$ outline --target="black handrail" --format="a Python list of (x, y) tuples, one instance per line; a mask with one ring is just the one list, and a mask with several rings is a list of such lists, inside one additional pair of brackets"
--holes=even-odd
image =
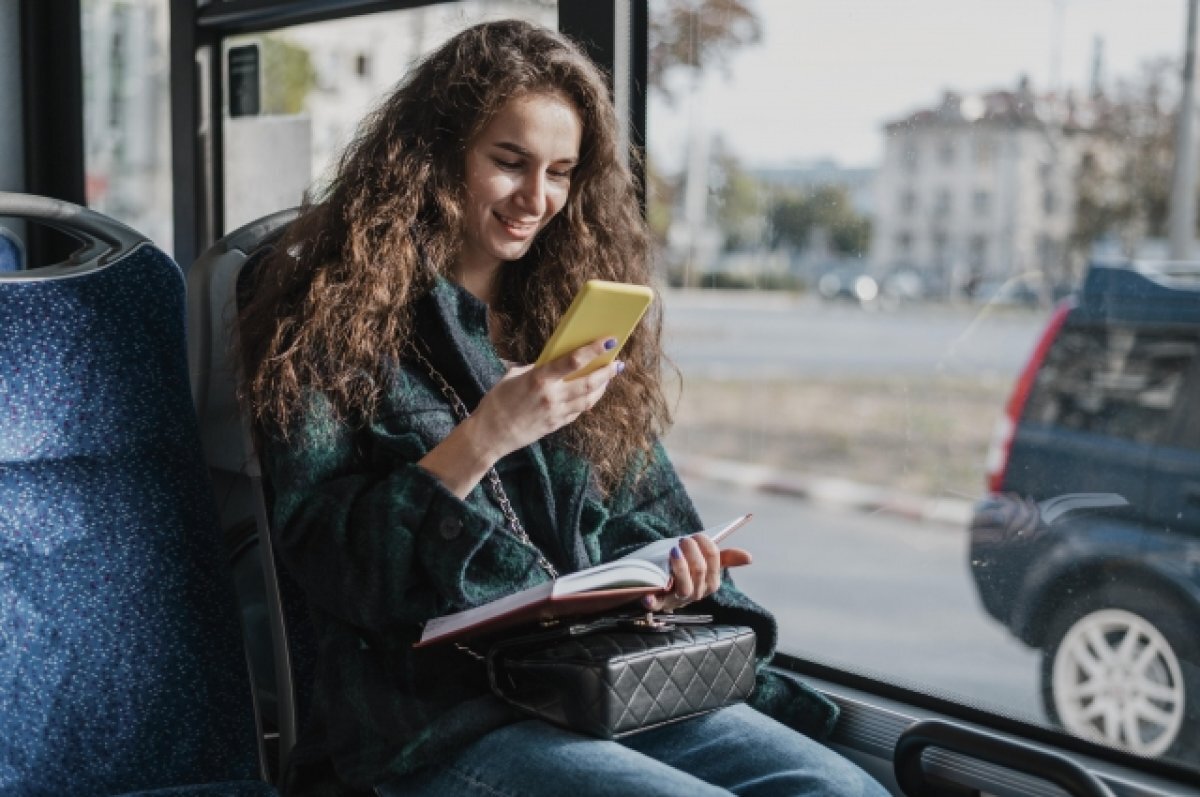
[(914, 723), (897, 740), (894, 756), (894, 768), (898, 783), (905, 794), (914, 797), (938, 793), (927, 781), (921, 761), (922, 754), (928, 747), (937, 747), (1041, 778), (1062, 788), (1075, 797), (1114, 797), (1113, 792), (1098, 778), (1073, 760), (1056, 753), (1002, 736), (939, 720), (925, 720)]

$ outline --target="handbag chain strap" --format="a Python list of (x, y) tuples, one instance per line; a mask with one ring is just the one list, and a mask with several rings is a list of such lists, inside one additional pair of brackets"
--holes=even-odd
[[(486, 476), (487, 482), (493, 497), (506, 519), (513, 536), (536, 553), (539, 565), (554, 579), (558, 578), (558, 572), (537, 545), (533, 543), (516, 513), (505, 491), (495, 467), (488, 468)], [(416, 343), (410, 340), (408, 347), (433, 380), (450, 404), (458, 422), (464, 421), (470, 414), (467, 408), (453, 388), (432, 363)]]

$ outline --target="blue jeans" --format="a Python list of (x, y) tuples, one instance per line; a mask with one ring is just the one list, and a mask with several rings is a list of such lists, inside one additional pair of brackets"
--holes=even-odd
[(444, 797), (448, 795), (495, 797), (711, 797), (734, 794), (744, 797), (814, 796), (886, 797), (887, 792), (861, 769), (833, 751), (745, 705), (738, 705), (614, 741), (603, 741), (564, 730), (538, 720), (526, 720), (492, 732), (449, 761), (377, 787), (379, 797)]

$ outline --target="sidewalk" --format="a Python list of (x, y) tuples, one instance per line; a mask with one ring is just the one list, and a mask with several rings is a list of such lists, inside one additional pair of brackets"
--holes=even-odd
[(972, 501), (947, 497), (928, 497), (836, 478), (821, 477), (749, 463), (671, 452), (671, 459), (681, 477), (701, 479), (737, 486), (743, 488), (785, 495), (816, 503), (871, 512), (882, 512), (919, 520), (945, 524), (949, 528), (966, 529), (970, 521)]

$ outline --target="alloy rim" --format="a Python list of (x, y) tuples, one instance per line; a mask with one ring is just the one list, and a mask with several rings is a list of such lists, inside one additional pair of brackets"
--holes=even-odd
[(1068, 630), (1054, 658), (1052, 678), (1053, 701), (1062, 725), (1073, 734), (1150, 757), (1162, 755), (1175, 740), (1181, 727), (1186, 704), (1182, 675), (1177, 654), (1157, 628), (1139, 615), (1120, 609), (1105, 609), (1085, 615)]

